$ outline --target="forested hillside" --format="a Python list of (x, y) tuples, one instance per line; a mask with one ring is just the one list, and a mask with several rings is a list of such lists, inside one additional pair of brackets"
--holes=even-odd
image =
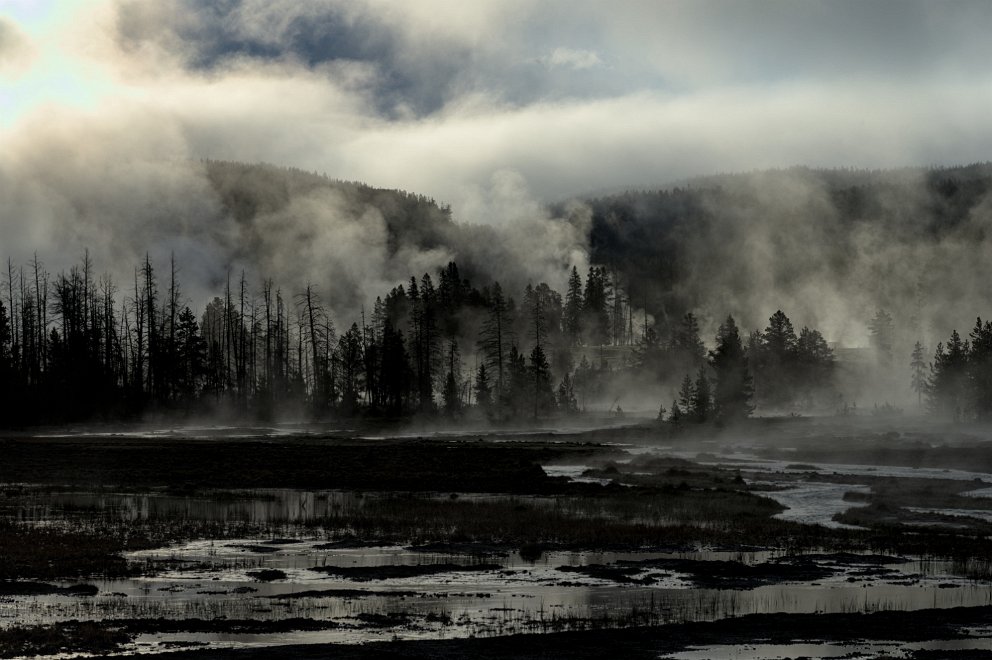
[[(951, 417), (983, 416), (989, 408), (985, 375), (990, 327), (979, 321), (967, 342), (950, 331), (988, 313), (992, 295), (984, 277), (992, 167), (864, 172), (796, 169), (700, 179), (672, 189), (574, 201), (539, 213), (526, 228), (472, 224), (430, 198), (283, 168), (210, 161), (194, 166), (210, 190), (164, 218), (143, 257), (101, 265), (84, 248), (67, 267), (47, 268), (44, 254), (7, 263), (0, 305), (0, 378), (4, 424), (217, 413), (250, 418), (437, 415), (505, 420), (573, 414), (587, 408), (612, 409), (629, 401), (642, 408), (665, 403), (660, 417), (678, 422), (736, 418), (757, 411), (843, 411), (858, 404), (912, 403)], [(183, 249), (165, 255), (155, 240), (165, 232)]]
[(903, 349), (917, 339), (932, 343), (956, 325), (970, 324), (969, 313), (992, 308), (992, 290), (986, 285), (987, 241), (992, 230), (992, 167), (989, 163), (956, 168), (867, 171), (798, 168), (702, 178), (659, 191), (633, 192), (586, 200), (593, 218), (589, 239), (592, 262), (614, 268), (635, 302), (664, 324), (676, 322), (687, 310), (699, 310), (709, 326), (719, 322), (720, 314), (732, 311), (754, 328), (778, 308), (789, 309), (805, 323), (821, 327), (830, 341), (853, 346), (867, 343), (867, 322), (880, 307), (893, 315)]

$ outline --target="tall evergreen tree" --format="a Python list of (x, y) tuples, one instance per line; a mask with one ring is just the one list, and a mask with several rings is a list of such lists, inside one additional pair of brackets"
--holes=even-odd
[(825, 400), (834, 401), (833, 391), (835, 362), (834, 353), (820, 332), (804, 326), (800, 331), (795, 350), (795, 372), (793, 376), (795, 384), (795, 396), (802, 396), (811, 404), (818, 393)]
[(763, 342), (765, 349), (772, 358), (780, 363), (786, 363), (795, 352), (798, 340), (790, 319), (779, 309), (769, 319), (769, 323), (763, 335)]
[(178, 364), (176, 370), (178, 374), (178, 387), (181, 397), (188, 409), (199, 396), (202, 380), (206, 371), (206, 344), (200, 334), (198, 323), (191, 309), (187, 305), (178, 316), (175, 336), (178, 349)]
[(512, 419), (518, 419), (533, 412), (535, 403), (533, 399), (533, 376), (527, 366), (526, 359), (518, 350), (516, 344), (511, 344), (509, 351), (506, 367), (507, 382), (504, 390), (499, 393), (502, 402), (500, 406), (500, 417), (507, 415)]
[(710, 353), (711, 363), (716, 374), (716, 384), (714, 394), (714, 411), (718, 421), (731, 422), (748, 417), (752, 411), (751, 398), (753, 393), (752, 382), (748, 366), (748, 362), (736, 323), (732, 316), (728, 316), (719, 329), (716, 338), (716, 349)]
[(992, 322), (987, 321), (983, 324), (982, 320), (978, 317), (974, 328), (970, 334), (970, 343), (969, 364), (968, 368), (971, 393), (971, 407), (976, 417), (981, 420), (986, 420), (992, 417)]
[(492, 387), (489, 381), (489, 376), (486, 368), (485, 361), (479, 364), (476, 374), (474, 389), (476, 405), (485, 413), (488, 414), (492, 403)]
[(581, 279), (576, 267), (573, 266), (568, 282), (564, 303), (564, 333), (569, 346), (576, 346), (581, 343), (583, 331), (582, 320), (582, 313), (584, 302)]
[(760, 337), (758, 349), (753, 356), (754, 361), (751, 365), (758, 381), (763, 403), (774, 406), (779, 406), (789, 404), (796, 394), (797, 366), (797, 353), (798, 339), (790, 320), (781, 310), (777, 310), (769, 319), (768, 325)]
[(610, 336), (610, 317), (608, 308), (606, 274), (603, 268), (590, 267), (587, 276), (585, 290), (583, 294), (583, 324), (588, 343), (597, 346), (608, 343)]
[(691, 409), (690, 413), (694, 420), (701, 423), (710, 420), (713, 403), (711, 387), (707, 372), (707, 367), (701, 366), (694, 384), (691, 402)]
[(969, 402), (968, 373), (969, 346), (967, 341), (963, 341), (958, 332), (954, 329), (945, 349), (943, 343), (938, 343), (931, 368), (929, 391), (929, 404), (932, 411), (942, 417), (958, 420), (963, 417)]
[(341, 409), (343, 414), (348, 415), (354, 414), (358, 405), (361, 388), (361, 378), (363, 373), (362, 356), (362, 344), (361, 333), (356, 323), (353, 323), (350, 329), (340, 336), (338, 344), (338, 354), (340, 362), (340, 375)]
[(546, 415), (554, 406), (554, 396), (551, 378), (550, 367), (540, 343), (535, 345), (531, 352), (529, 366), (531, 385), (530, 390), (533, 406), (533, 416), (536, 418), (542, 415)]
[(494, 282), (490, 290), (489, 313), (483, 324), (479, 340), (479, 347), (484, 357), (484, 362), (491, 374), (495, 376), (494, 398), (498, 407), (502, 406), (503, 395), (508, 383), (507, 362), (512, 341), (511, 322), (509, 309), (501, 288), (498, 282)]
[(382, 388), (384, 400), (383, 404), (386, 412), (391, 415), (399, 415), (404, 412), (409, 394), (410, 384), (410, 366), (404, 338), (402, 331), (395, 331), (391, 321), (387, 317), (383, 329), (382, 352), (380, 383)]

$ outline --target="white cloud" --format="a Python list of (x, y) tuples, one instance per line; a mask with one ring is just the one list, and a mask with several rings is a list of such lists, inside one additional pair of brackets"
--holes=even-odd
[[(992, 48), (979, 26), (982, 5), (963, 5), (935, 13), (925, 4), (909, 3), (897, 16), (871, 3), (836, 6), (815, 2), (773, 11), (761, 3), (725, 4), (629, 0), (608, 6), (590, 2), (564, 4), (517, 1), (393, 3), (380, 0), (344, 4), (333, 0), (279, 4), (281, 14), (254, 0), (241, 4), (229, 33), (274, 44), (295, 38), (293, 16), (312, 19), (334, 8), (350, 22), (369, 21), (397, 37), (388, 58), (378, 59), (375, 52), (305, 65), (297, 54), (260, 58), (238, 51), (209, 70), (188, 69), (179, 53), (191, 48), (179, 30), (160, 42), (119, 43), (117, 9), (131, 6), (145, 28), (169, 21), (154, 2), (105, 0), (58, 22), (41, 40), (43, 66), (35, 85), (5, 90), (6, 122), (11, 133), (53, 105), (96, 117), (111, 111), (124, 135), (148, 116), (166, 117), (182, 140), (175, 153), (301, 166), (335, 176), (421, 192), (469, 209), (464, 191), (491, 185), (494, 172), (518, 172), (536, 199), (551, 199), (603, 188), (656, 185), (696, 174), (799, 164), (870, 167), (964, 162), (985, 159), (992, 149), (992, 133), (983, 118), (992, 96), (992, 78), (981, 65)], [(390, 86), (399, 73), (388, 68), (402, 59), (408, 87), (437, 86), (441, 105), (426, 113), (405, 100), (406, 88)], [(392, 113), (382, 113), (381, 93), (397, 94)], [(880, 28), (895, 21), (912, 42)], [(442, 77), (432, 67), (443, 60), (454, 67)], [(547, 43), (584, 44), (547, 50)]]

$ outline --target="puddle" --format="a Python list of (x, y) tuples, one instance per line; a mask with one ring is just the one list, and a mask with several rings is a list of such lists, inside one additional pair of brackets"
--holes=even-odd
[(803, 474), (808, 472), (854, 476), (872, 476), (876, 477), (945, 479), (982, 482), (992, 485), (992, 474), (988, 473), (939, 468), (918, 468), (898, 466), (821, 463), (814, 463), (766, 459), (753, 454), (742, 452), (723, 453), (716, 456), (710, 455), (701, 456), (696, 452), (666, 452), (670, 455), (689, 459), (703, 464), (724, 466), (733, 469), (744, 469), (756, 472), (779, 472), (791, 474)]
[(593, 483), (601, 485), (607, 485), (611, 483), (613, 479), (584, 476), (583, 473), (593, 468), (587, 465), (543, 465), (542, 469), (548, 477), (567, 477), (571, 482), (584, 483)]
[(806, 482), (784, 490), (763, 492), (760, 494), (789, 508), (773, 517), (808, 524), (816, 524), (832, 528), (848, 528), (855, 529), (858, 527), (837, 522), (832, 519), (834, 515), (855, 507), (866, 506), (867, 502), (844, 501), (844, 495), (849, 492), (867, 495), (871, 492), (869, 486), (826, 483)]
[[(333, 629), (269, 632), (159, 633), (142, 635), (138, 642), (155, 645), (187, 641), (247, 645), (330, 642), (363, 642), (378, 639), (501, 634), (567, 629), (571, 623), (592, 619), (617, 625), (703, 621), (755, 613), (863, 612), (985, 605), (992, 603), (992, 586), (949, 576), (949, 564), (849, 555), (812, 555), (802, 560), (834, 570), (821, 579), (746, 588), (695, 588), (692, 576), (671, 569), (661, 560), (740, 561), (751, 564), (797, 561), (773, 552), (740, 553), (705, 551), (667, 553), (549, 552), (532, 561), (515, 552), (474, 557), (456, 553), (423, 552), (406, 547), (330, 548), (316, 539), (237, 540), (187, 542), (164, 550), (133, 552), (127, 558), (138, 564), (160, 563), (161, 572), (153, 576), (122, 580), (87, 581), (99, 589), (97, 596), (50, 595), (0, 598), (0, 627), (71, 620), (135, 619), (284, 621), (292, 618), (328, 623)], [(325, 566), (353, 567), (438, 566), (441, 572), (397, 578), (349, 579), (315, 570)], [(638, 561), (628, 584), (572, 571), (562, 567), (627, 566)], [(251, 574), (261, 569), (281, 572), (269, 582), (252, 579)]]

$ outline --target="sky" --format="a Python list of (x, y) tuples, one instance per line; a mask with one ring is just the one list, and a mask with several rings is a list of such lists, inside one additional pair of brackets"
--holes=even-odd
[(991, 3), (911, 1), (739, 1), (444, 0), (0, 0), (0, 139), (23, 160), (40, 149), (96, 165), (105, 158), (145, 161), (208, 158), (269, 162), (426, 194), (452, 205), (456, 219), (466, 222), (501, 222), (489, 202), (509, 180), (535, 200), (552, 201), (592, 192), (665, 185), (695, 175), (797, 165), (856, 167), (956, 164), (987, 160), (992, 152), (992, 76)]

